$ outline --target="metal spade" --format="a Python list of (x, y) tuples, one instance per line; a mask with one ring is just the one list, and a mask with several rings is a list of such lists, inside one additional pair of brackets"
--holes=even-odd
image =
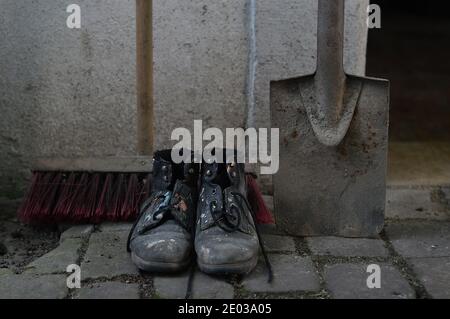
[(280, 170), (274, 177), (274, 198), (276, 222), (279, 229), (289, 234), (301, 236), (330, 235), (349, 237), (374, 237), (383, 229), (385, 205), (387, 158), (389, 94), (389, 84), (387, 80), (347, 75), (344, 71), (344, 0), (319, 0), (318, 17), (318, 60), (315, 74), (271, 83), (271, 113), (272, 127), (280, 127)]

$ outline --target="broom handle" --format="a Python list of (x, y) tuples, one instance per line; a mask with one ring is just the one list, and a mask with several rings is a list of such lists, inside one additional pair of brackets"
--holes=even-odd
[(153, 37), (152, 0), (136, 0), (136, 47), (137, 55), (136, 59), (137, 77), (137, 146), (139, 155), (146, 156), (151, 156), (153, 152), (154, 136), (154, 112), (153, 89)]

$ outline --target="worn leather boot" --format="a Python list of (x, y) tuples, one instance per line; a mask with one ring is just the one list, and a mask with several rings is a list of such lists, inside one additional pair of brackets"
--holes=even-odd
[(259, 246), (259, 237), (247, 198), (244, 164), (239, 164), (234, 161), (229, 163), (203, 163), (202, 168), (201, 189), (198, 202), (195, 246), (198, 266), (203, 272), (211, 274), (246, 274), (252, 271), (258, 262)]
[(197, 199), (197, 189), (199, 170), (199, 164), (176, 164), (171, 161), (171, 150), (156, 152), (154, 158), (152, 188), (151, 195), (142, 206), (139, 218), (131, 230), (127, 247), (130, 252), (133, 261), (140, 270), (152, 272), (172, 272), (181, 271), (189, 265), (194, 255), (193, 242), (193, 236), (195, 221), (195, 214)]

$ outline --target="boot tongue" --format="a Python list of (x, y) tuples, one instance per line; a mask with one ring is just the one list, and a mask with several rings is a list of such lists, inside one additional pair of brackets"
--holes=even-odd
[(152, 195), (143, 205), (141, 209), (141, 216), (135, 225), (136, 230), (138, 234), (142, 234), (151, 229), (155, 228), (166, 220), (168, 215), (170, 212), (168, 209), (171, 198), (172, 193), (169, 191), (155, 191)]
[(138, 232), (142, 233), (159, 226), (170, 220), (174, 220), (184, 228), (189, 231), (192, 230), (192, 227), (194, 219), (194, 207), (195, 195), (192, 189), (181, 181), (179, 179), (174, 187), (174, 191), (156, 191), (152, 197), (145, 203), (142, 209), (143, 211), (143, 217), (137, 226)]
[(182, 225), (185, 229), (190, 230), (194, 222), (194, 218), (195, 214), (194, 207), (196, 199), (195, 192), (192, 188), (179, 179), (174, 188), (170, 204), (171, 209), (171, 213), (174, 219)]
[(203, 190), (203, 196), (206, 200), (206, 208), (207, 214), (203, 214), (202, 223), (202, 229), (205, 229), (215, 224), (227, 231), (234, 231), (238, 230), (245, 233), (251, 233), (253, 227), (249, 222), (250, 216), (240, 198), (235, 197), (234, 193), (238, 193), (245, 194), (245, 181), (244, 170), (241, 165), (234, 163), (229, 164), (219, 163), (204, 164), (203, 179), (204, 183), (207, 184), (207, 188)]
[(227, 172), (227, 165), (222, 163), (213, 163), (209, 164), (204, 164), (203, 175), (203, 180), (208, 183), (213, 183), (211, 184), (219, 185), (223, 190), (231, 185), (231, 182), (230, 177)]

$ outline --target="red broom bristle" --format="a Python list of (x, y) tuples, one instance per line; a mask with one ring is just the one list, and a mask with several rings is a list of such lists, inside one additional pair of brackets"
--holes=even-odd
[(34, 172), (32, 175), (31, 183), (29, 188), (26, 193), (25, 198), (18, 211), (18, 216), (21, 221), (26, 222), (30, 222), (31, 220), (30, 216), (31, 216), (32, 201), (35, 193), (37, 192), (38, 186), (39, 183), (43, 175), (38, 172)]
[(86, 217), (87, 221), (89, 221), (93, 219), (97, 208), (98, 202), (99, 191), (101, 190), (101, 174), (94, 174), (92, 177), (91, 183), (90, 184), (90, 188), (87, 195), (87, 204), (88, 202), (87, 209), (87, 213)]
[(255, 179), (252, 175), (248, 174), (246, 175), (246, 179), (248, 194), (247, 192), (249, 202), (256, 216), (256, 222), (259, 224), (273, 224), (275, 223), (274, 219), (263, 198), (260, 190)]
[(83, 200), (84, 190), (87, 188), (89, 179), (89, 174), (87, 173), (76, 174), (81, 176), (77, 179), (75, 183), (71, 193), (67, 200), (66, 204), (63, 209), (62, 214), (63, 220), (71, 220), (73, 217), (73, 215)]
[(98, 223), (105, 221), (128, 221), (134, 219), (138, 216), (141, 203), (150, 195), (151, 174), (112, 174), (77, 172), (64, 173), (58, 172), (33, 172), (31, 184), (23, 202), (18, 211), (18, 216), (23, 222), (30, 223), (39, 222), (43, 223), (76, 222)]
[(40, 211), (41, 219), (43, 222), (47, 222), (52, 219), (53, 212), (57, 199), (59, 196), (61, 185), (63, 178), (63, 173), (56, 173), (51, 181), (48, 186), (46, 194), (41, 206)]
[(28, 219), (33, 219), (33, 218), (35, 214), (34, 209), (36, 205), (36, 202), (39, 198), (39, 196), (42, 192), (43, 183), (48, 179), (48, 176), (44, 175), (40, 173), (37, 173), (37, 177), (35, 187), (34, 185), (33, 190), (28, 199), (27, 210), (26, 214)]
[(97, 222), (101, 222), (106, 214), (106, 212), (107, 206), (112, 197), (113, 175), (110, 173), (108, 173), (105, 178), (103, 185), (101, 187), (101, 194), (99, 198), (95, 212), (93, 217), (93, 221), (97, 223)]
[[(151, 175), (119, 174), (115, 179), (113, 174), (64, 173), (50, 172), (34, 172), (31, 183), (24, 200), (18, 211), (19, 218), (24, 222), (43, 222), (48, 223), (72, 221), (79, 222), (92, 222), (130, 220), (138, 216), (141, 203), (150, 195)], [(247, 174), (246, 179), (248, 191), (248, 199), (256, 215), (257, 222), (261, 224), (273, 224), (274, 220), (272, 215), (265, 203), (255, 178)]]
[(77, 173), (69, 173), (68, 175), (64, 174), (63, 180), (61, 184), (61, 191), (56, 203), (53, 211), (53, 215), (54, 221), (64, 221), (65, 216), (69, 202), (71, 199), (73, 192), (76, 187)]
[(137, 174), (131, 174), (129, 178), (128, 185), (123, 205), (121, 211), (120, 216), (122, 220), (130, 220), (133, 216), (135, 213), (134, 209), (136, 206), (137, 197), (136, 194), (138, 193), (139, 187), (139, 183)]
[(37, 183), (35, 191), (32, 195), (30, 202), (29, 213), (29, 218), (36, 222), (45, 222), (47, 216), (43, 215), (42, 211), (44, 208), (47, 198), (51, 193), (54, 188), (52, 182), (56, 175), (56, 173), (40, 173), (41, 177)]
[(113, 194), (112, 199), (108, 208), (107, 213), (106, 211), (107, 220), (111, 221), (115, 221), (119, 220), (118, 215), (119, 217), (122, 208), (125, 196), (124, 194), (126, 189), (126, 180), (124, 174), (119, 174), (116, 179), (113, 189)]
[(135, 215), (134, 217), (137, 218), (139, 215), (141, 206), (144, 202), (150, 195), (151, 183), (151, 179), (152, 175), (151, 174), (147, 174), (142, 178), (140, 188), (138, 193), (136, 194), (137, 196), (136, 206), (134, 207)]
[(100, 181), (100, 174), (88, 174), (87, 179), (87, 184), (85, 188), (80, 192), (78, 197), (75, 201), (72, 215), (75, 221), (80, 222), (89, 222), (92, 218), (94, 214), (96, 209), (98, 192)]

